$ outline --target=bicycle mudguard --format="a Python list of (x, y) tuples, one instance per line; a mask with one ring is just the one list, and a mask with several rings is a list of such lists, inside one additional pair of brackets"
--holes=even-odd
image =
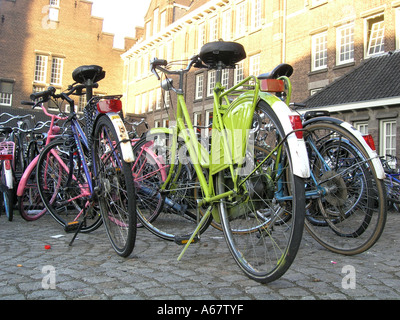
[(108, 116), (112, 123), (116, 131), (119, 141), (122, 153), (123, 160), (128, 163), (134, 162), (134, 155), (133, 153), (131, 141), (129, 137), (128, 133), (122, 120), (120, 116), (116, 113), (107, 113), (106, 116)]
[(307, 150), (304, 140), (297, 138), (293, 130), (292, 125), (290, 121), (290, 115), (297, 115), (297, 113), (293, 113), (287, 105), (282, 101), (276, 97), (271, 95), (267, 93), (261, 92), (259, 94), (260, 98), (266, 102), (273, 110), (280, 121), (283, 128), (284, 132), (287, 137), (287, 143), (288, 143), (293, 165), (293, 174), (299, 177), (304, 178), (310, 178), (310, 169)]
[(383, 180), (386, 176), (382, 164), (376, 151), (372, 150), (366, 142), (363, 137), (361, 133), (350, 124), (340, 119), (335, 118), (331, 117), (316, 117), (309, 120), (304, 123), (304, 127), (315, 122), (329, 122), (334, 123), (339, 125), (348, 132), (359, 141), (366, 151), (374, 167), (378, 179)]

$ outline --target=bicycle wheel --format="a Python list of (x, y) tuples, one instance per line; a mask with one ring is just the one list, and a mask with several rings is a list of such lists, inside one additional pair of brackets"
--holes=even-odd
[(14, 189), (8, 189), (6, 179), (6, 175), (4, 166), (5, 166), (4, 162), (3, 161), (2, 168), (2, 173), (1, 182), (3, 190), (1, 196), (3, 200), (4, 210), (6, 214), (8, 221), (12, 221), (13, 219), (14, 199)]
[(306, 228), (313, 238), (326, 248), (334, 252), (347, 255), (352, 255), (360, 253), (370, 248), (379, 238), (384, 228), (386, 217), (386, 201), (384, 181), (378, 179), (371, 161), (363, 147), (358, 140), (341, 127), (333, 123), (321, 122), (314, 122), (306, 126), (305, 139), (308, 151), (311, 171), (315, 180), (308, 181), (306, 188), (307, 194), (319, 188), (320, 196), (316, 199), (308, 199), (305, 223)]
[[(134, 145), (134, 151), (137, 163), (134, 166), (133, 174), (135, 178), (135, 183), (138, 201), (137, 214), (140, 221), (150, 232), (165, 240), (174, 241), (179, 244), (185, 243), (194, 231), (203, 214), (204, 208), (198, 208), (196, 200), (200, 191), (200, 186), (191, 165), (177, 162), (173, 170), (172, 177), (166, 189), (161, 192), (160, 188), (164, 182), (162, 176), (166, 176), (171, 168), (169, 156), (171, 152), (168, 145), (157, 136), (149, 136), (143, 138)], [(200, 235), (206, 230), (211, 222), (212, 218), (211, 216), (199, 230)], [(179, 148), (184, 148), (184, 144), (179, 144)], [(179, 151), (184, 152), (183, 149)], [(160, 173), (164, 171), (163, 175)]]
[(134, 247), (136, 236), (136, 214), (135, 209), (136, 205), (135, 192), (130, 164), (123, 161), (120, 145), (116, 144), (118, 137), (111, 120), (106, 116), (102, 116), (97, 122), (94, 131), (93, 139), (94, 143), (94, 157), (96, 168), (96, 182), (98, 189), (97, 197), (101, 213), (105, 226), (107, 234), (114, 250), (121, 256), (125, 257), (131, 254)]
[(87, 233), (95, 230), (101, 225), (102, 220), (96, 203), (89, 201), (90, 193), (86, 176), (83, 170), (80, 155), (76, 148), (75, 143), (67, 139), (58, 139), (51, 142), (44, 148), (39, 157), (37, 166), (36, 177), (39, 193), (42, 200), (48, 211), (57, 222), (62, 225), (67, 232), (74, 232), (78, 226), (78, 223), (82, 222), (80, 232)]
[[(239, 182), (246, 179), (237, 195), (229, 199), (222, 199), (218, 205), (220, 213), (223, 232), (229, 248), (236, 262), (248, 277), (262, 283), (266, 283), (276, 280), (286, 272), (295, 259), (301, 240), (303, 231), (305, 202), (304, 193), (304, 180), (291, 174), (292, 164), (287, 142), (283, 142), (276, 153), (269, 154), (282, 140), (285, 135), (281, 124), (269, 105), (262, 101), (257, 106), (256, 111), (258, 115), (254, 126), (258, 128), (257, 139), (258, 146), (254, 153), (255, 165), (259, 160), (267, 158), (251, 175), (238, 176)], [(229, 169), (219, 172), (216, 181), (216, 191), (219, 195), (232, 189), (233, 181)]]
[(33, 221), (38, 219), (46, 213), (47, 211), (46, 207), (42, 201), (39, 193), (36, 181), (36, 165), (30, 173), (25, 185), (22, 195), (18, 197), (18, 206), (20, 214), (24, 220), (29, 221)]

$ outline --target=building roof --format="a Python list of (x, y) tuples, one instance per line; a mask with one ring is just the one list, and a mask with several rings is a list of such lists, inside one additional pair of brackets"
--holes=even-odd
[(365, 101), (369, 101), (400, 97), (400, 79), (399, 75), (400, 65), (400, 50), (394, 52), (390, 52), (374, 57), (365, 60), (358, 66), (350, 72), (336, 80), (320, 91), (310, 97), (303, 102), (308, 108), (312, 108), (359, 103)]

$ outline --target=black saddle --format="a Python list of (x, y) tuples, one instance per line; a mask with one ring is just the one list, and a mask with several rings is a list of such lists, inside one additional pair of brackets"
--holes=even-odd
[(0, 127), (0, 133), (3, 134), (9, 134), (14, 130), (10, 127)]
[(72, 76), (74, 81), (78, 83), (85, 84), (87, 84), (87, 81), (91, 81), (92, 83), (96, 83), (101, 80), (105, 77), (105, 72), (102, 67), (95, 65), (85, 65), (77, 68), (73, 71)]
[(211, 42), (206, 44), (201, 48), (199, 56), (202, 61), (205, 65), (211, 69), (216, 69), (219, 63), (221, 63), (227, 68), (234, 68), (236, 63), (246, 58), (246, 53), (243, 46), (241, 44), (233, 42), (215, 41), (217, 42)]
[(262, 80), (265, 79), (276, 79), (282, 76), (286, 76), (289, 77), (291, 76), (293, 72), (293, 67), (290, 65), (285, 63), (281, 63), (283, 64), (280, 64), (276, 67), (270, 72), (262, 74), (258, 76), (258, 79)]

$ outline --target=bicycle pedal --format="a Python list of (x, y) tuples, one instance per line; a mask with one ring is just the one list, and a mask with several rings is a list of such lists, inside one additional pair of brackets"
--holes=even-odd
[(79, 223), (78, 221), (75, 221), (67, 223), (64, 227), (65, 232), (69, 233), (76, 232), (76, 231), (79, 227)]
[[(182, 236), (175, 236), (174, 241), (176, 244), (181, 245), (185, 245), (189, 242), (191, 235), (186, 235)], [(200, 241), (200, 237), (196, 236), (195, 236), (191, 242), (192, 243), (196, 243)]]

